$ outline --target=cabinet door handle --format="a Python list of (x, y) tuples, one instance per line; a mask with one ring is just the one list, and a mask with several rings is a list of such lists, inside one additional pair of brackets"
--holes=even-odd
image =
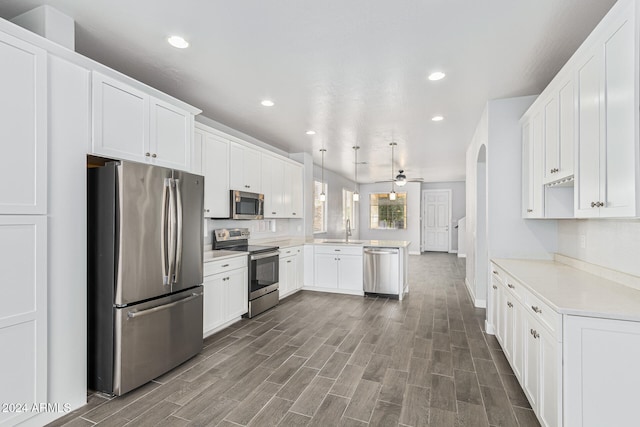
[(497, 286), (496, 285), (492, 285), (493, 289), (497, 290)]
[(151, 155), (149, 154), (151, 153), (147, 152), (146, 151), (145, 156), (149, 157)]
[(492, 272), (494, 273), (492, 274), (499, 275), (498, 271), (494, 270)]
[(277, 212), (272, 212), (273, 215), (277, 214), (275, 213)]
[(602, 202), (597, 202), (597, 206), (599, 207), (603, 207), (605, 204)]
[(532, 310), (537, 313), (542, 313), (542, 310), (537, 306), (531, 306)]
[(510, 308), (513, 308), (513, 304), (511, 302), (507, 302), (507, 306)]
[(512, 289), (515, 289), (515, 286), (514, 285), (509, 283), (507, 286)]
[(291, 260), (287, 260), (287, 263), (291, 263)]
[(156, 153), (154, 153), (150, 156), (153, 158), (156, 158), (157, 157)]
[(537, 331), (533, 329), (530, 329), (530, 333), (533, 337), (535, 339), (539, 338), (539, 333), (537, 333)]
[(527, 213), (532, 213), (533, 211), (533, 209), (527, 209)]
[(591, 204), (590, 204), (592, 208), (596, 207), (597, 206), (596, 202), (591, 202)]

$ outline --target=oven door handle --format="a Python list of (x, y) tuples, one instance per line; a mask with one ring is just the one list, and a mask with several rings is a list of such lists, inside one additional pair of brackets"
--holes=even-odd
[(258, 260), (271, 257), (276, 257), (280, 254), (277, 251), (275, 252), (264, 253), (258, 254), (253, 255), (255, 254), (250, 255), (250, 259), (251, 261)]

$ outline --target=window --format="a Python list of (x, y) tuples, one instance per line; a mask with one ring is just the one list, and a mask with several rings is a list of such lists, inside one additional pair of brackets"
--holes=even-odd
[(327, 184), (319, 181), (314, 181), (314, 210), (313, 233), (322, 233), (327, 231), (327, 205), (326, 198), (324, 202), (320, 200), (320, 194), (324, 191), (325, 195), (328, 195)]
[(353, 197), (353, 191), (350, 191), (343, 188), (342, 192), (343, 202), (343, 215), (342, 228), (346, 230), (346, 220), (349, 219), (350, 221), (350, 225), (352, 230), (356, 230), (355, 213)]
[(406, 202), (406, 197), (407, 193), (397, 193), (396, 200), (389, 200), (389, 193), (378, 193), (370, 195), (370, 229), (406, 229), (406, 217), (407, 213)]

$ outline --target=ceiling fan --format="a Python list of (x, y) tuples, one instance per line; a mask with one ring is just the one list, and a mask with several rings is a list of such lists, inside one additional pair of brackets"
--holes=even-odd
[(390, 145), (392, 149), (392, 179), (380, 181), (376, 181), (376, 183), (392, 182), (396, 185), (400, 186), (404, 186), (408, 182), (423, 182), (423, 178), (417, 178), (407, 179), (407, 177), (404, 173), (404, 169), (400, 169), (398, 174), (394, 176), (393, 170), (394, 156), (394, 149), (397, 144), (398, 143), (392, 142)]

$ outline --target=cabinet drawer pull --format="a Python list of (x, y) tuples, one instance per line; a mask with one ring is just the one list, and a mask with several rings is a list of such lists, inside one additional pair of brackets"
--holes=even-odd
[(499, 275), (499, 272), (497, 270), (493, 270), (492, 273), (496, 275)]
[(287, 263), (291, 263), (291, 260), (287, 260)]
[(297, 214), (294, 212), (291, 214), (295, 216)]
[(590, 204), (592, 208), (596, 207), (597, 206), (596, 202), (591, 202), (591, 204)]
[(507, 306), (510, 308), (513, 308), (513, 304), (511, 302), (507, 302)]
[(515, 289), (515, 286), (512, 284), (508, 284), (507, 286), (512, 289)]
[(537, 313), (542, 313), (542, 311), (539, 307), (535, 306), (531, 306), (532, 310)]
[(497, 290), (497, 286), (496, 285), (492, 285), (493, 289), (496, 290)]
[(153, 158), (156, 158), (157, 157), (156, 153), (154, 153), (150, 156)]
[(149, 157), (151, 155), (149, 154), (151, 153), (147, 152), (146, 151), (145, 156)]
[(537, 333), (537, 331), (533, 329), (530, 329), (530, 333), (533, 337), (535, 339), (539, 338), (539, 333)]
[(533, 209), (527, 209), (527, 213), (532, 213), (533, 211)]
[(338, 249), (334, 249), (334, 251), (337, 251), (338, 252), (342, 250)]
[(221, 267), (223, 268), (228, 267), (229, 267), (230, 264), (223, 264)]

